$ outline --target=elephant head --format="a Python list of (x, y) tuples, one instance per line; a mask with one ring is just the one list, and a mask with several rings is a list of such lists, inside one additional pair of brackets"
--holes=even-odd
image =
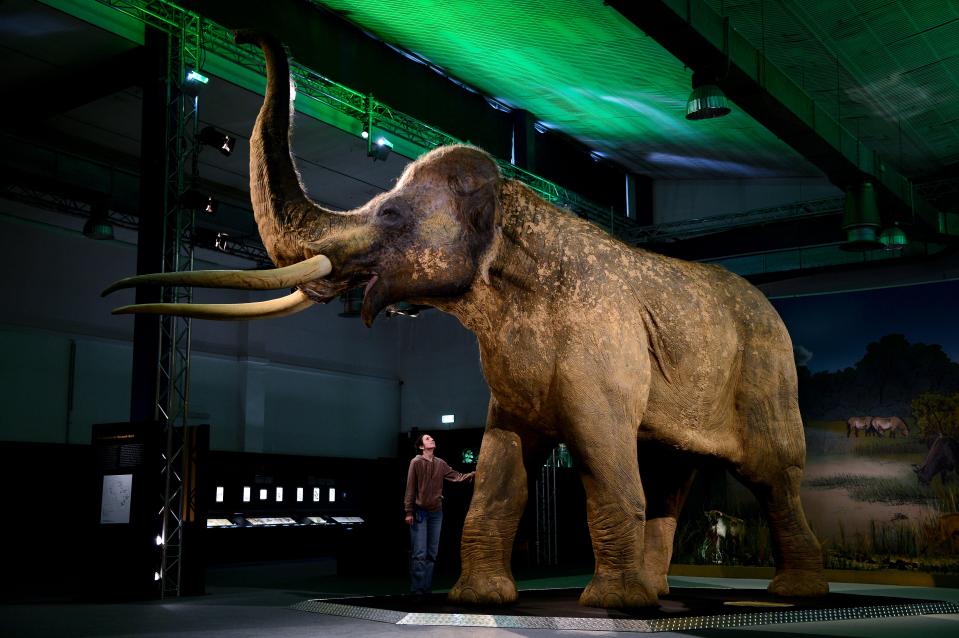
[(332, 211), (309, 199), (299, 178), (290, 148), (292, 105), (289, 65), (281, 43), (271, 36), (253, 31), (238, 31), (237, 42), (258, 44), (265, 54), (267, 74), (266, 94), (250, 139), (250, 187), (253, 210), (263, 244), (278, 269), (269, 271), (217, 271), (138, 276), (119, 281), (104, 292), (146, 283), (239, 288), (278, 288), (294, 285), (298, 290), (281, 304), (284, 309), (259, 315), (256, 307), (238, 315), (236, 305), (152, 304), (119, 308), (114, 313), (149, 312), (226, 319), (287, 314), (317, 303), (325, 303), (350, 288), (365, 285), (361, 316), (368, 326), (387, 305), (402, 301), (432, 305), (464, 294), (481, 272), (484, 258), (493, 242), (502, 177), (494, 160), (480, 149), (463, 145), (440, 147), (408, 166), (393, 189), (350, 211)]

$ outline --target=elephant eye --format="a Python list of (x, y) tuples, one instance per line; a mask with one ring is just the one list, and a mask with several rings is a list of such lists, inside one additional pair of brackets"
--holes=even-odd
[(378, 210), (376, 214), (378, 220), (382, 223), (389, 226), (395, 226), (399, 227), (405, 223), (407, 215), (403, 204), (389, 203)]

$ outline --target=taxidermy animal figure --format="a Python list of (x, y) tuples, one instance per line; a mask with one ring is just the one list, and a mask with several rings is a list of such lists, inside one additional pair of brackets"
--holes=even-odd
[(704, 557), (709, 557), (712, 562), (721, 563), (727, 559), (736, 560), (741, 550), (745, 537), (745, 522), (740, 518), (726, 514), (718, 510), (711, 510), (704, 512), (707, 522)]
[[(619, 608), (651, 606), (665, 592), (677, 518), (699, 459), (720, 460), (753, 491), (768, 515), (778, 569), (769, 589), (776, 594), (812, 596), (826, 593), (819, 544), (807, 524), (799, 497), (805, 458), (804, 434), (797, 401), (797, 379), (791, 342), (779, 316), (760, 292), (737, 276), (717, 267), (680, 261), (627, 246), (588, 223), (549, 204), (523, 184), (502, 178), (496, 163), (485, 153), (468, 145), (438, 148), (409, 165), (394, 188), (351, 212), (325, 210), (307, 197), (295, 169), (289, 145), (291, 105), (288, 62), (279, 41), (257, 32), (239, 32), (238, 42), (259, 44), (267, 57), (267, 91), (251, 139), (251, 198), (263, 242), (277, 266), (304, 271), (283, 279), (298, 290), (274, 312), (292, 312), (311, 302), (327, 302), (348, 289), (365, 284), (360, 316), (368, 326), (387, 305), (401, 301), (431, 305), (455, 316), (478, 337), (483, 369), (492, 394), (479, 458), (474, 493), (462, 536), (462, 574), (448, 596), (455, 602), (508, 603), (518, 596), (509, 564), (516, 530), (527, 501), (527, 478), (560, 441), (569, 447), (585, 488), (596, 572), (579, 599), (583, 605)], [(206, 305), (204, 315), (233, 318), (232, 312)], [(164, 281), (147, 275), (119, 285)]]

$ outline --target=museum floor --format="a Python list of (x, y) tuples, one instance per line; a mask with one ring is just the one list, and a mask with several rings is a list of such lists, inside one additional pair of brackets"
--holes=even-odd
[[(468, 638), (625, 635), (610, 631), (595, 631), (394, 625), (379, 622), (312, 613), (291, 609), (291, 605), (326, 596), (358, 594), (386, 594), (403, 590), (404, 583), (400, 580), (336, 578), (332, 561), (320, 560), (210, 568), (206, 595), (171, 601), (156, 601), (115, 604), (95, 604), (45, 600), (0, 605), (0, 636), (21, 638), (36, 637), (62, 637), (66, 638), (146, 636), (158, 638), (169, 636), (196, 638), (239, 637), (280, 638), (354, 636), (454, 636)], [(959, 614), (950, 614), (769, 625), (731, 629), (708, 629), (657, 634), (679, 636), (852, 636), (875, 637), (892, 636), (953, 637), (959, 634)], [(831, 591), (876, 596), (891, 596), (959, 603), (959, 589), (852, 584), (832, 584)], [(673, 587), (705, 587), (764, 588), (765, 580), (671, 577)], [(520, 581), (521, 589), (559, 588), (583, 585), (588, 577), (580, 575), (557, 578)]]

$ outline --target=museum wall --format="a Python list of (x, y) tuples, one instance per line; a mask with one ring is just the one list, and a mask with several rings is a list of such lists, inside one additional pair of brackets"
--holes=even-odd
[[(403, 386), (400, 428), (404, 432), (414, 427), (424, 430), (479, 428), (485, 427), (490, 394), (481, 369), (478, 344), (474, 335), (461, 325), (455, 317), (435, 310), (427, 310), (414, 319), (397, 320), (400, 330), (400, 367)], [(441, 424), (441, 416), (450, 413), (456, 418), (452, 424)]]
[[(956, 461), (959, 456), (959, 334), (955, 329), (955, 317), (959, 310), (959, 281), (900, 287), (772, 300), (792, 337), (799, 377), (799, 401), (806, 443), (806, 464), (800, 496), (810, 525), (822, 545), (826, 568), (874, 571), (886, 569), (959, 574), (959, 490)], [(752, 494), (733, 479), (712, 472), (707, 483), (701, 477), (687, 503), (677, 534), (674, 562), (734, 565), (772, 565), (772, 553), (767, 524)], [(724, 528), (742, 530), (734, 536), (716, 534), (721, 514)], [(850, 427), (850, 418), (863, 427)]]
[(823, 178), (794, 178), (790, 179), (750, 176), (744, 173), (743, 179), (702, 180), (654, 180), (653, 185), (653, 221), (657, 224), (728, 214), (798, 202), (843, 195), (840, 190)]
[[(212, 449), (372, 458), (393, 455), (399, 420), (400, 401), (398, 325), (381, 320), (369, 330), (356, 318), (340, 318), (341, 304), (334, 302), (291, 317), (254, 323), (193, 321), (190, 423), (210, 423)], [(133, 322), (130, 317), (110, 316), (110, 308), (132, 302), (133, 294), (126, 290), (103, 300), (98, 294), (108, 282), (135, 272), (135, 236), (118, 229), (118, 241), (97, 242), (84, 238), (78, 230), (83, 221), (26, 209), (5, 199), (0, 205), (0, 248), (5, 276), (0, 279), (0, 294), (5, 301), (0, 326), (0, 379), (0, 400), (5, 408), (0, 416), (0, 440), (57, 443), (89, 443), (92, 423), (128, 420)], [(256, 296), (239, 291), (197, 291), (196, 300), (218, 302), (250, 301)], [(198, 260), (197, 268), (225, 267)]]

